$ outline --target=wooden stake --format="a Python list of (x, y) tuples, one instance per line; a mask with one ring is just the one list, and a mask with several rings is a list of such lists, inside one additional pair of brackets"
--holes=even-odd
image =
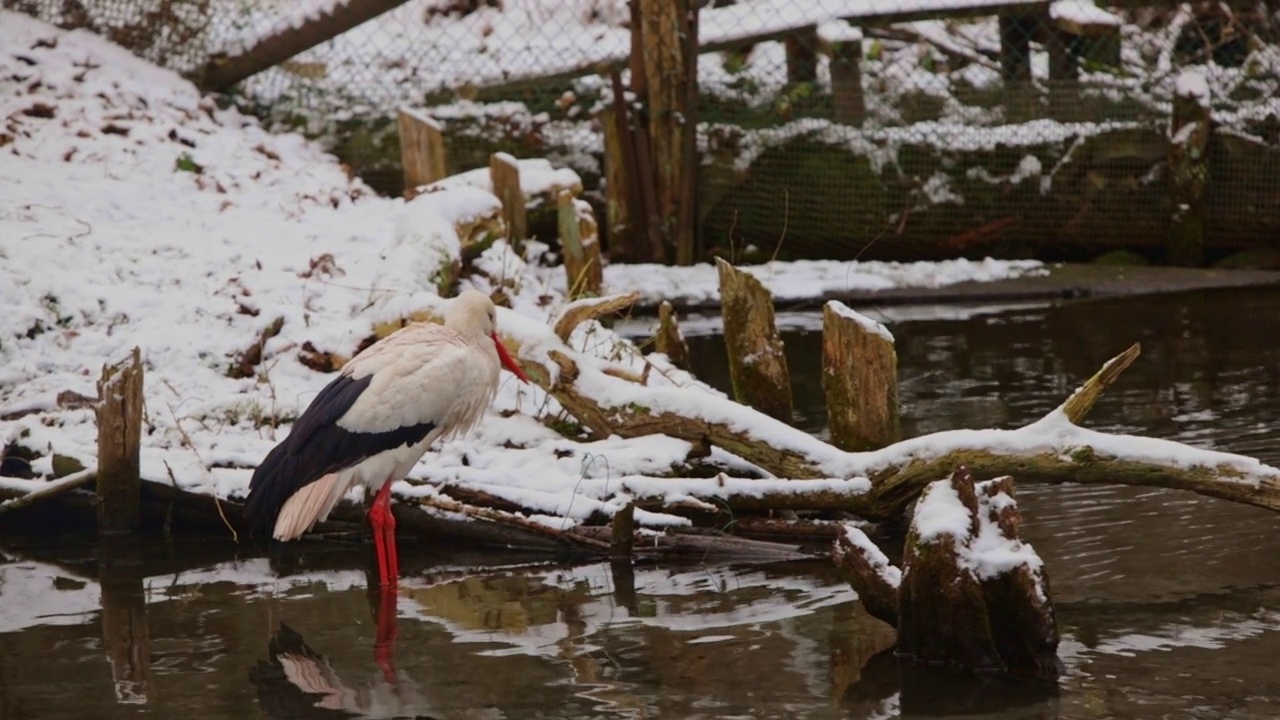
[(833, 44), (829, 50), (831, 79), (834, 110), (834, 118), (837, 122), (857, 127), (861, 126), (866, 116), (865, 95), (862, 87), (860, 65), (863, 53), (861, 39), (854, 39), (857, 35)]
[(492, 154), (490, 161), (490, 175), (494, 193), (503, 205), (503, 217), (507, 227), (507, 238), (513, 247), (520, 248), (527, 237), (526, 201), (521, 185), (518, 161), (508, 153), (500, 152)]
[(632, 206), (636, 191), (632, 186), (631, 165), (628, 161), (628, 152), (630, 131), (625, 123), (626, 113), (624, 100), (615, 97), (615, 104), (605, 109), (597, 116), (601, 124), (604, 144), (604, 188), (606, 211), (604, 236), (608, 239), (610, 257), (615, 261), (633, 261), (640, 256), (634, 246), (635, 237), (632, 219), (635, 211)]
[(823, 367), (822, 382), (826, 396), (831, 444), (850, 451), (874, 450), (896, 442), (900, 436), (896, 357), (892, 335), (879, 323), (850, 309), (838, 301), (830, 301), (824, 306), (823, 329)]
[(791, 423), (793, 414), (791, 382), (782, 342), (776, 327), (771, 293), (753, 276), (732, 266), (721, 258), (717, 258), (725, 341), (728, 352), (730, 376), (736, 399), (784, 422)]
[(659, 329), (655, 339), (656, 350), (666, 355), (673, 365), (684, 370), (689, 370), (688, 347), (679, 329), (677, 315), (671, 303), (664, 300), (659, 306)]
[(1211, 113), (1208, 86), (1202, 70), (1183, 71), (1176, 82), (1170, 131), (1169, 162), (1170, 189), (1173, 202), (1173, 213), (1167, 250), (1168, 264), (1199, 267), (1204, 261), (1205, 198), (1209, 177), (1209, 153), (1211, 134)]
[(633, 553), (634, 530), (635, 526), (634, 518), (635, 504), (629, 503), (614, 515), (611, 524), (611, 532), (610, 555), (615, 558), (629, 558)]
[(602, 271), (596, 225), (588, 204), (585, 213), (581, 212), (577, 201), (569, 190), (562, 190), (557, 194), (558, 225), (567, 276), (570, 300), (586, 296), (599, 296), (602, 282)]
[(818, 63), (817, 54), (818, 38), (816, 26), (812, 26), (789, 33), (784, 39), (786, 59), (787, 79), (788, 84), (811, 83), (817, 81), (817, 69)]
[(435, 119), (424, 113), (402, 107), (398, 113), (398, 125), (404, 181), (404, 196), (410, 199), (417, 195), (417, 188), (447, 177), (442, 127)]
[(639, 0), (645, 41), (643, 51), (647, 91), (650, 153), (656, 190), (659, 248), (655, 248), (654, 261), (662, 262), (674, 249), (677, 263), (691, 265), (696, 256), (693, 226), (694, 215), (686, 205), (687, 175), (696, 169), (687, 150), (688, 134), (695, 132), (691, 111), (692, 68), (696, 65), (696, 13), (690, 0)]
[(129, 359), (115, 365), (105, 365), (98, 386), (98, 458), (97, 489), (99, 532), (103, 534), (129, 533), (136, 530), (139, 523), (141, 482), (139, 469), (143, 403), (143, 372), (139, 348), (135, 347)]

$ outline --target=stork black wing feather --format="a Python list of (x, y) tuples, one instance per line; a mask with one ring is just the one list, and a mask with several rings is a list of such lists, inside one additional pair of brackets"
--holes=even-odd
[(372, 381), (372, 375), (357, 379), (341, 374), (321, 391), (294, 425), (288, 437), (271, 450), (253, 474), (243, 515), (255, 530), (271, 527), (284, 504), (297, 491), (327, 474), (351, 467), (365, 459), (384, 451), (419, 442), (435, 427), (434, 423), (422, 423), (383, 432), (352, 432), (335, 424), (352, 406)]

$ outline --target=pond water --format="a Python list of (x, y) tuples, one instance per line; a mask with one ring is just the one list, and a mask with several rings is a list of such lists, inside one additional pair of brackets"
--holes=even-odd
[[(402, 544), (403, 583), (397, 599), (394, 685), (375, 661), (375, 609), (383, 599), (368, 589), (373, 555), (366, 546), (315, 540), (270, 557), (221, 542), (144, 542), (110, 549), (67, 539), (0, 538), (0, 719), (162, 717), (703, 718), (1280, 718), (1280, 515), (1197, 496), (1151, 489), (1025, 485), (1017, 487), (1027, 537), (1047, 561), (1061, 630), (1064, 674), (1055, 688), (955, 677), (900, 666), (883, 650), (892, 635), (866, 615), (826, 562), (612, 568), (607, 563), (569, 567)], [(1144, 354), (1101, 399), (1086, 424), (1098, 429), (1155, 435), (1280, 461), (1280, 291), (1247, 291), (998, 308), (895, 308), (867, 312), (885, 320), (898, 341), (905, 434), (960, 427), (1015, 427), (1048, 412), (1106, 359), (1138, 340)], [(819, 335), (812, 315), (786, 315), (787, 347), (802, 426), (822, 433)], [(691, 337), (699, 375), (725, 387), (723, 348), (718, 337)]]

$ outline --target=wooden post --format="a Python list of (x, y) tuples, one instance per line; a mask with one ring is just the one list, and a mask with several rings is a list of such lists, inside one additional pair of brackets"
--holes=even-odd
[(1209, 176), (1209, 153), (1211, 134), (1211, 115), (1209, 89), (1202, 71), (1186, 70), (1177, 78), (1170, 131), (1169, 160), (1169, 173), (1173, 212), (1167, 250), (1167, 262), (1173, 265), (1198, 266), (1204, 263), (1205, 199)]
[(684, 370), (689, 370), (688, 347), (679, 329), (676, 313), (670, 301), (663, 300), (659, 306), (659, 329), (655, 337), (655, 345), (657, 351), (666, 355), (673, 365)]
[(615, 98), (614, 105), (603, 109), (597, 116), (602, 128), (604, 151), (605, 236), (608, 240), (610, 256), (614, 261), (635, 261), (639, 256), (634, 246), (635, 238), (631, 219), (634, 212), (632, 206), (635, 190), (627, 151), (630, 132), (625, 123), (625, 102), (623, 98)]
[(112, 559), (114, 552), (105, 546), (99, 562), (99, 584), (101, 592), (101, 616), (103, 645), (111, 670), (116, 699), (119, 704), (147, 704), (152, 696), (152, 683), (150, 673), (151, 652), (146, 607), (146, 597), (140, 567)]
[(615, 559), (630, 558), (633, 552), (634, 531), (635, 527), (634, 518), (635, 504), (630, 502), (613, 516), (611, 528), (610, 556)]
[(404, 180), (404, 196), (410, 199), (416, 195), (417, 188), (447, 177), (442, 127), (436, 120), (428, 115), (402, 106), (399, 110), (397, 120)]
[(692, 208), (687, 206), (689, 174), (696, 170), (695, 159), (688, 151), (692, 133), (696, 132), (690, 100), (695, 83), (697, 22), (692, 0), (639, 0), (642, 30), (645, 40), (643, 52), (648, 104), (649, 151), (656, 191), (659, 247), (654, 248), (654, 262), (664, 262), (673, 249), (677, 264), (691, 265), (696, 258)]
[(1032, 20), (1025, 14), (1001, 14), (998, 21), (1001, 45), (1000, 62), (1006, 97), (1005, 101), (1006, 115), (1009, 121), (1016, 122), (1028, 119), (1034, 113), (1031, 59), (1031, 40), (1032, 28), (1029, 24)]
[(143, 372), (139, 348), (135, 347), (129, 359), (115, 365), (105, 365), (98, 386), (97, 424), (98, 428), (98, 467), (96, 484), (99, 530), (101, 534), (129, 533), (137, 529), (140, 516), (140, 444), (143, 404)]
[(585, 296), (599, 296), (602, 282), (601, 258), (595, 222), (587, 206), (585, 218), (570, 190), (561, 190), (557, 196), (558, 226), (564, 258), (569, 299), (573, 300)]
[(507, 239), (513, 247), (519, 249), (527, 237), (526, 201), (521, 185), (518, 161), (508, 153), (499, 152), (492, 155), (490, 161), (490, 175), (494, 193), (502, 203), (504, 220), (507, 228)]
[(893, 337), (883, 325), (852, 310), (838, 301), (829, 301), (823, 309), (823, 364), (822, 383), (825, 391), (829, 421), (830, 442), (846, 451), (874, 450), (896, 442), (900, 436), (896, 357)]
[(793, 420), (793, 406), (790, 376), (781, 338), (777, 332), (771, 293), (753, 276), (734, 267), (721, 258), (716, 258), (719, 279), (725, 342), (727, 347), (731, 381), (736, 399), (788, 424)]
[(784, 39), (787, 73), (787, 80), (789, 84), (810, 83), (817, 81), (817, 50), (818, 40), (816, 27), (809, 27), (797, 30), (787, 35)]
[(1078, 39), (1070, 34), (1054, 27), (1046, 19), (1043, 23), (1045, 46), (1049, 59), (1049, 100), (1051, 116), (1055, 118), (1070, 119), (1073, 110), (1077, 105), (1079, 94), (1077, 84), (1079, 68), (1079, 62), (1071, 44)]
[(840, 123), (857, 127), (861, 126), (866, 116), (865, 94), (862, 87), (860, 65), (863, 54), (862, 39), (862, 30), (849, 25), (842, 35), (829, 39), (828, 54), (830, 58), (830, 68), (835, 121)]

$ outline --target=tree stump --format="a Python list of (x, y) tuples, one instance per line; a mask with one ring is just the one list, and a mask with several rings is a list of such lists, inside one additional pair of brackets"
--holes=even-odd
[(139, 348), (135, 347), (127, 360), (117, 364), (104, 366), (97, 388), (98, 464), (96, 487), (99, 530), (101, 534), (129, 533), (137, 529), (140, 517), (140, 447), (143, 407), (143, 372)]
[(689, 353), (687, 345), (679, 328), (677, 316), (673, 306), (670, 302), (664, 300), (659, 306), (659, 328), (655, 338), (655, 345), (657, 351), (666, 355), (673, 365), (684, 370), (689, 370)]
[(730, 374), (735, 399), (779, 420), (790, 423), (793, 418), (793, 403), (789, 372), (782, 341), (777, 331), (771, 293), (753, 276), (734, 267), (718, 257), (716, 263), (719, 274), (721, 303)]
[(585, 213), (569, 190), (561, 190), (557, 195), (558, 225), (567, 277), (568, 296), (571, 300), (586, 296), (599, 296), (602, 284), (602, 264), (596, 225), (588, 205), (584, 201)]
[(896, 357), (893, 337), (883, 325), (850, 309), (838, 301), (830, 301), (823, 308), (823, 362), (822, 383), (825, 390), (831, 443), (846, 451), (874, 450), (896, 442), (900, 435)]
[(1047, 677), (1055, 675), (1059, 668), (1056, 653), (1059, 638), (1046, 573), (1036, 551), (1017, 538), (1021, 518), (1012, 495), (1012, 481), (1008, 476), (977, 484), (963, 465), (950, 478), (931, 483), (920, 496), (906, 541), (901, 575), (855, 525), (845, 525), (832, 553), (870, 614), (898, 627), (898, 657), (926, 664)]

